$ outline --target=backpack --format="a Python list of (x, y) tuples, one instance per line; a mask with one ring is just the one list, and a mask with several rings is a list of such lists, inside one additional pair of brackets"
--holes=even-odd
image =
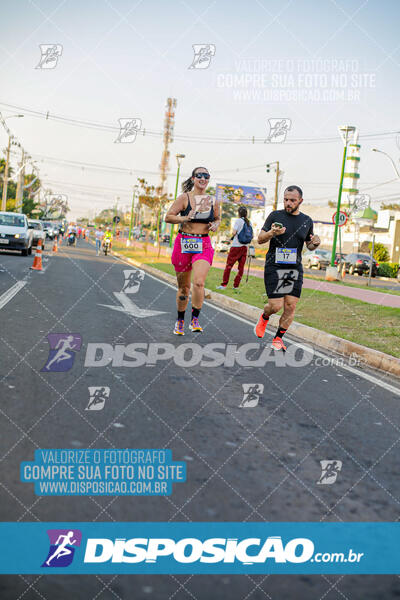
[(238, 241), (242, 244), (248, 244), (252, 241), (253, 237), (253, 229), (251, 225), (247, 225), (246, 221), (245, 220), (243, 226), (237, 236), (238, 237)]

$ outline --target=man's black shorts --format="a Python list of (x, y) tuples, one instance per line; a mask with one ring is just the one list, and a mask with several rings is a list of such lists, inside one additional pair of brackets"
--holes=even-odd
[(264, 279), (265, 287), (268, 298), (281, 298), (290, 295), (300, 298), (303, 282), (303, 272), (296, 268), (282, 268), (270, 266), (264, 270)]

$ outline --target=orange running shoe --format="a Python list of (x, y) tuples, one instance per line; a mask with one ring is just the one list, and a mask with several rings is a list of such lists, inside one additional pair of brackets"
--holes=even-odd
[(198, 319), (197, 317), (193, 317), (190, 324), (189, 329), (193, 332), (203, 332), (203, 330), (199, 323)]
[(263, 338), (265, 333), (266, 327), (268, 323), (268, 320), (264, 320), (262, 316), (263, 315), (261, 315), (257, 324), (254, 329), (255, 333), (258, 338)]
[(285, 352), (287, 348), (286, 347), (283, 342), (282, 338), (278, 337), (275, 337), (272, 342), (272, 348), (276, 349), (277, 350), (282, 350)]
[(176, 335), (184, 335), (184, 320), (177, 320), (175, 325), (174, 332), (172, 332)]

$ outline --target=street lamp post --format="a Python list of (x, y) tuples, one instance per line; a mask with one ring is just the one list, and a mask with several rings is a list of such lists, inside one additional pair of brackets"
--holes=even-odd
[(383, 151), (375, 148), (373, 148), (372, 151), (385, 155), (390, 161), (396, 174), (396, 177), (400, 179), (400, 173), (394, 161), (390, 156), (390, 155)]
[[(175, 192), (174, 197), (174, 201), (176, 200), (177, 196), (178, 187), (180, 170), (180, 166), (182, 161), (185, 157), (185, 155), (183, 154), (177, 154), (176, 157), (178, 166), (177, 173)], [(171, 224), (170, 234), (169, 247), (172, 248), (174, 233), (174, 224)]]
[[(341, 126), (339, 129), (342, 135), (343, 134), (342, 138), (344, 142), (344, 148), (343, 153), (342, 164), (338, 197), (335, 220), (335, 225), (334, 234), (331, 257), (331, 267), (334, 268), (335, 266), (335, 261), (337, 240), (339, 225), (340, 209), (344, 175), (347, 152), (348, 137), (350, 132), (355, 132), (356, 128), (353, 126)], [(328, 268), (327, 271), (327, 277), (333, 275), (328, 273)]]

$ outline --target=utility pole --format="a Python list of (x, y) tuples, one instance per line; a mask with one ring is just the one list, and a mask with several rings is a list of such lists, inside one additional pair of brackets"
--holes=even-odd
[(10, 150), (12, 135), (9, 135), (8, 140), (8, 144), (6, 154), (6, 160), (4, 173), (3, 184), (3, 188), (1, 208), (2, 211), (6, 211), (7, 194), (8, 184), (8, 178), (9, 160)]
[(17, 184), (15, 208), (18, 212), (19, 207), (22, 212), (23, 199), (23, 192), (25, 172), (25, 166), (24, 162), (25, 158), (25, 152), (23, 148), (22, 149), (21, 164), (20, 162), (21, 167), (19, 171)]
[(169, 165), (169, 158), (170, 154), (169, 149), (169, 145), (173, 140), (173, 133), (175, 121), (175, 109), (178, 101), (174, 98), (168, 98), (167, 100), (164, 123), (163, 149), (160, 166), (160, 175), (159, 196), (159, 207), (157, 213), (157, 245), (159, 245), (159, 223), (161, 211), (161, 203), (163, 195), (164, 195), (165, 187)]
[(128, 239), (131, 240), (133, 224), (136, 197), (137, 189), (137, 183), (133, 188), (133, 192), (131, 208), (130, 222), (129, 235)]
[[(174, 197), (174, 201), (176, 200), (177, 196), (178, 187), (180, 171), (181, 162), (185, 156), (184, 154), (177, 154), (176, 157), (178, 166), (177, 173), (175, 191)], [(169, 247), (172, 248), (174, 233), (174, 224), (171, 224), (170, 233)]]
[(115, 235), (116, 223), (116, 219), (118, 208), (118, 203), (119, 197), (117, 197), (116, 200), (114, 210), (113, 227), (113, 231), (112, 229), (113, 236)]
[(273, 169), (274, 167), (276, 175), (275, 182), (275, 190), (274, 194), (273, 211), (277, 210), (278, 196), (279, 177), (283, 172), (280, 171), (279, 165), (279, 161), (274, 161), (274, 162), (266, 164), (266, 172), (269, 173), (272, 167)]
[(0, 111), (0, 123), (2, 124), (8, 135), (8, 144), (6, 154), (6, 161), (4, 173), (3, 184), (3, 189), (1, 205), (1, 210), (6, 211), (7, 196), (8, 186), (8, 180), (9, 162), (10, 148), (13, 143), (20, 147), (20, 144), (16, 141), (12, 141), (16, 138), (12, 134), (5, 122), (6, 119), (15, 118), (21, 118), (25, 115), (21, 114), (12, 115), (4, 118)]

